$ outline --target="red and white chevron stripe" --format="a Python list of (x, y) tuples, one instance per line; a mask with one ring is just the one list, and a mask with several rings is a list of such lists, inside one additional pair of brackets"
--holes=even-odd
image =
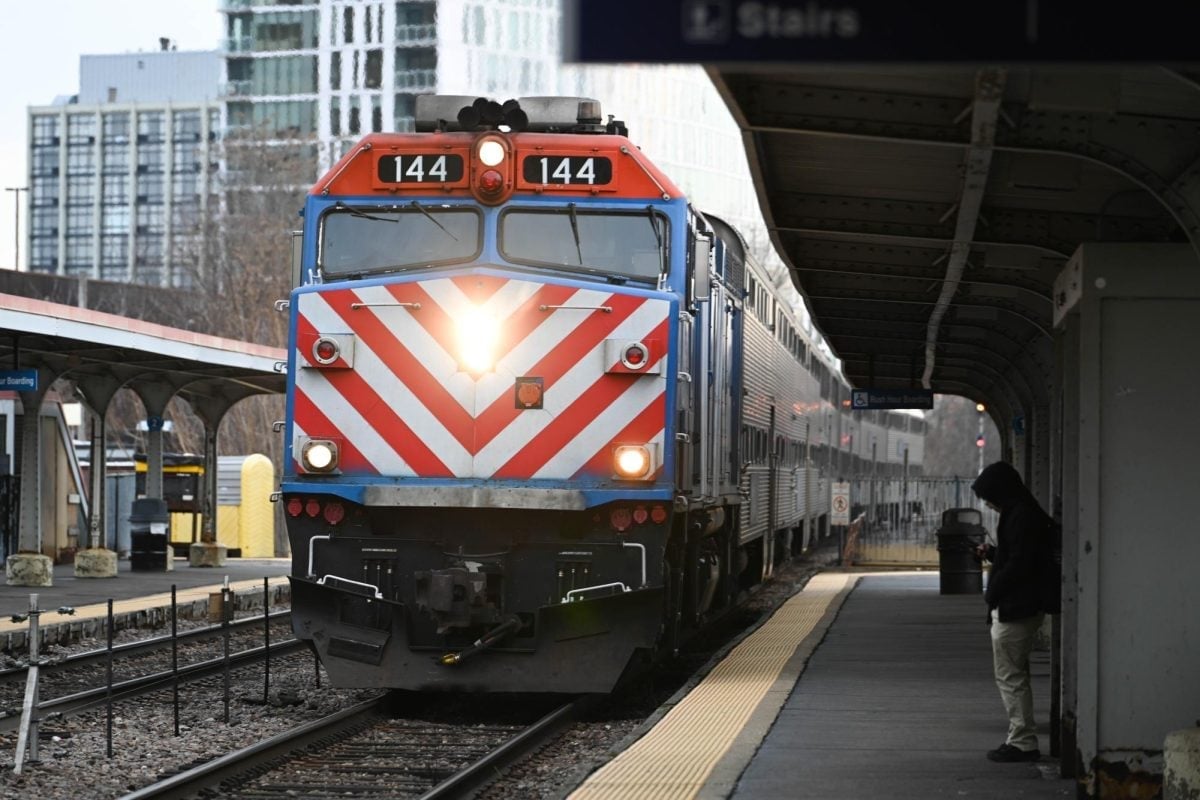
[[(467, 276), (301, 294), (298, 301), (298, 342), (323, 334), (354, 334), (353, 368), (322, 369), (312, 364), (302, 346), (296, 354), (293, 444), (304, 436), (341, 438), (341, 473), (347, 475), (528, 479), (608, 478), (612, 473), (612, 446), (617, 443), (657, 443), (661, 453), (667, 416), (665, 369), (669, 301), (631, 296), (595, 288), (581, 289), (523, 279)], [(460, 365), (458, 323), (474, 306), (498, 321), (494, 370), (473, 376)], [(640, 375), (607, 371), (605, 340), (641, 341), (650, 347), (649, 368)], [(543, 409), (518, 409), (514, 400), (515, 378), (540, 377), (543, 381)]]

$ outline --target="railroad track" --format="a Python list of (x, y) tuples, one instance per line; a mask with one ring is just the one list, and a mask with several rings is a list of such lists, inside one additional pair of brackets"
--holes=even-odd
[[(109, 698), (108, 686), (103, 685), (55, 698), (43, 700), (38, 705), (40, 717), (44, 720), (50, 716), (67, 716), (89, 710), (107, 702)], [(176, 677), (176, 672), (164, 670), (113, 683), (111, 700), (115, 702), (171, 687)], [(223, 656), (179, 667), (177, 674), (180, 683), (188, 683), (219, 674), (226, 668), (226, 660)], [(264, 659), (269, 651), (261, 646), (229, 654), (228, 667), (232, 670), (256, 663)], [(288, 655), (304, 649), (307, 645), (294, 638), (271, 644), (269, 650), (271, 657)], [(0, 717), (0, 733), (9, 733), (17, 730), (20, 724), (20, 713)]]
[(437, 722), (390, 718), (385, 712), (386, 695), (355, 706), (164, 779), (125, 796), (124, 800), (141, 800), (190, 797), (200, 793), (259, 800), (305, 796), (340, 796), (360, 798), (412, 797), (427, 800), (456, 798), (492, 779), (499, 771), (559, 732), (580, 713), (582, 701), (577, 700), (561, 705), (530, 724)]
[[(41, 667), (42, 680), (55, 672), (101, 662), (107, 658), (108, 652), (106, 648), (99, 648), (57, 659), (44, 658)], [(132, 655), (170, 648), (172, 640), (170, 634), (115, 645), (112, 649), (114, 658), (126, 658)], [(220, 636), (224, 630), (223, 625), (217, 624), (188, 630), (180, 633), (175, 637), (180, 644), (190, 643), (208, 637)], [(16, 682), (24, 682), (28, 672), (28, 665), (0, 669), (0, 685)], [(230, 621), (228, 628), (231, 633), (255, 626), (263, 626), (263, 615), (258, 615)], [(270, 613), (269, 620), (275, 622), (290, 620), (291, 610)]]

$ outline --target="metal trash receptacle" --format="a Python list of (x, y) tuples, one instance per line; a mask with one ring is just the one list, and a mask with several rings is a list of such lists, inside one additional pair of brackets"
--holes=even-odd
[(130, 518), (131, 532), (131, 570), (136, 571), (166, 571), (168, 567), (168, 546), (170, 518), (167, 504), (164, 500), (156, 498), (141, 498), (133, 501)]
[(982, 594), (983, 586), (981, 561), (976, 557), (976, 547), (986, 541), (986, 531), (982, 524), (982, 513), (975, 508), (955, 508), (943, 512), (941, 525), (936, 533), (939, 558), (940, 594)]

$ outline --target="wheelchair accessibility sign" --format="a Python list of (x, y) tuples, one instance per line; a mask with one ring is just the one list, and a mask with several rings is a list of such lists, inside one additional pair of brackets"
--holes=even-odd
[(933, 406), (933, 390), (915, 389), (886, 390), (880, 389), (851, 389), (851, 409), (856, 410), (902, 409), (917, 409), (930, 410)]

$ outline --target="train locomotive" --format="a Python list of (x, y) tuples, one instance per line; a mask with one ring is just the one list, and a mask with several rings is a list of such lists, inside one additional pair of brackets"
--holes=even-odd
[(418, 97), (416, 133), (367, 135), (315, 184), (306, 198), (290, 296), (285, 467), (281, 490), (293, 558), (291, 579), (294, 633), (312, 644), (335, 685), (419, 690), (609, 692), (632, 667), (667, 652), (826, 527), (829, 475), (857, 459), (844, 381), (802, 330), (793, 307), (794, 288), (773, 286), (731, 226), (693, 208), (679, 188), (630, 141), (622, 123), (602, 118), (598, 102), (584, 98), (528, 98), (505, 103), (462, 97)]

